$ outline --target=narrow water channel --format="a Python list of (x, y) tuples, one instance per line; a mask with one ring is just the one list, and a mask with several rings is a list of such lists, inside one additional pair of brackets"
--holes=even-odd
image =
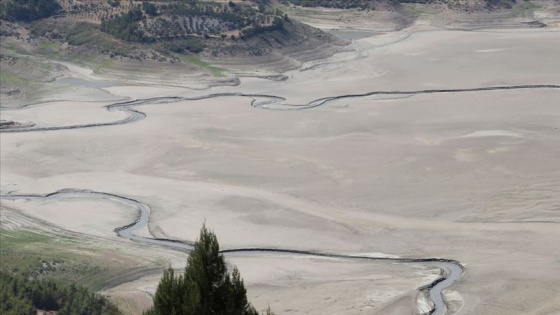
[[(285, 248), (232, 248), (220, 251), (225, 255), (233, 255), (237, 254), (250, 255), (266, 254), (270, 256), (288, 254), (303, 257), (325, 257), (341, 259), (376, 261), (389, 261), (410, 264), (421, 264), (436, 267), (442, 270), (443, 275), (427, 286), (419, 289), (427, 292), (430, 299), (435, 306), (429, 315), (447, 315), (447, 308), (441, 291), (452, 285), (454, 281), (460, 277), (463, 271), (462, 265), (457, 261), (439, 258), (396, 258), (363, 256), (301, 250)], [(79, 199), (98, 199), (107, 200), (129, 206), (137, 210), (137, 220), (126, 225), (115, 228), (115, 232), (120, 236), (140, 243), (149, 244), (185, 251), (189, 251), (193, 248), (192, 243), (175, 240), (161, 239), (137, 236), (133, 233), (145, 227), (149, 223), (150, 215), (150, 208), (137, 200), (109, 193), (74, 189), (66, 189), (44, 195), (32, 194), (6, 194), (0, 195), (0, 200), (29, 200), (40, 201), (78, 198)]]

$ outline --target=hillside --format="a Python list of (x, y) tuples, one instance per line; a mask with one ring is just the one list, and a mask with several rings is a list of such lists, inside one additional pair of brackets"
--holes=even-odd
[[(0, 33), (1, 37), (19, 40), (34, 52), (46, 51), (60, 58), (76, 56), (104, 57), (122, 60), (151, 60), (161, 62), (183, 62), (185, 56), (200, 55), (204, 58), (237, 58), (242, 61), (249, 57), (258, 57), (278, 71), (299, 66), (305, 60), (327, 57), (340, 50), (345, 42), (299, 22), (311, 22), (299, 8), (306, 8), (320, 10), (317, 15), (322, 19), (348, 20), (347, 13), (352, 19), (363, 14), (365, 19), (385, 26), (389, 29), (401, 29), (413, 24), (421, 9), (412, 5), (425, 5), (430, 8), (444, 8), (465, 16), (473, 12), (489, 12), (503, 10), (524, 12), (532, 3), (520, 0), (234, 0), (161, 0), (157, 1), (87, 0), (0, 0)], [(343, 9), (347, 12), (322, 13), (322, 8)], [(47, 49), (53, 45), (64, 49)], [(449, 18), (437, 18), (445, 23)]]
[[(57, 71), (45, 75), (28, 77), (29, 60), (17, 58), (23, 56), (41, 56), (56, 60), (80, 64), (93, 69), (97, 73), (115, 70), (138, 71), (137, 61), (155, 62), (155, 67), (170, 67), (183, 73), (201, 69), (213, 76), (223, 76), (224, 69), (253, 72), (256, 65), (268, 75), (297, 68), (309, 60), (325, 58), (343, 50), (348, 42), (337, 38), (310, 25), (326, 30), (354, 28), (379, 31), (392, 31), (406, 28), (421, 20), (438, 27), (451, 27), (463, 29), (506, 26), (510, 27), (543, 26), (550, 22), (556, 23), (558, 1), (535, 3), (523, 0), (233, 0), (162, 0), (156, 1), (110, 0), (0, 0), (0, 35), (2, 39), (3, 93), (15, 93), (25, 84), (31, 93), (41, 90), (34, 85), (52, 80)], [(535, 8), (542, 8), (538, 16), (533, 14)], [(47, 63), (41, 68), (50, 68), (51, 64)], [(146, 74), (148, 64), (142, 68)]]
[(303, 25), (289, 17), (266, 0), (244, 1), (204, 1), (200, 0), (178, 1), (133, 1), (99, 0), (80, 1), (72, 0), (2, 0), (0, 10), (2, 25), (1, 35), (5, 37), (15, 37), (28, 41), (35, 39), (46, 39), (52, 42), (66, 43), (71, 47), (65, 50), (65, 54), (77, 53), (102, 54), (114, 58), (166, 61), (180, 61), (183, 55), (202, 54), (206, 56), (240, 56), (263, 55), (280, 52), (284, 48), (311, 42), (314, 46), (329, 43), (339, 46), (344, 44), (332, 36)]

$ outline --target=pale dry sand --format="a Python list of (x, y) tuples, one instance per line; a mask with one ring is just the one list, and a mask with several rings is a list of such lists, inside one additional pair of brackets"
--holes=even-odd
[[(556, 314), (560, 309), (560, 229), (560, 89), (429, 94), (404, 97), (371, 97), (339, 100), (308, 111), (274, 111), (251, 108), (249, 98), (233, 97), (140, 106), (148, 118), (135, 124), (81, 130), (12, 134), (1, 133), (1, 192), (46, 193), (65, 188), (91, 189), (127, 196), (148, 204), (153, 211), (149, 231), (157, 237), (194, 240), (203, 221), (215, 230), (224, 248), (266, 246), (350, 253), (383, 253), (405, 257), (442, 257), (459, 260), (467, 267), (464, 275), (445, 295), (456, 314)], [(464, 32), (426, 29), (420, 32), (404, 31), (363, 39), (353, 44), (357, 52), (315, 63), (308, 71), (288, 71), (289, 80), (280, 82), (252, 78), (241, 80), (241, 85), (199, 90), (166, 87), (152, 95), (190, 96), (223, 92), (263, 93), (285, 97), (290, 104), (305, 103), (322, 97), (382, 90), (391, 91), (531, 84), (560, 84), (560, 32), (556, 29)], [(363, 265), (302, 259), (244, 257), (231, 260), (239, 265), (259, 309), (270, 305), (280, 313), (351, 314), (360, 311), (370, 314), (405, 314), (415, 312), (418, 287), (434, 278), (433, 271), (410, 265)], [(122, 118), (119, 113), (107, 113), (95, 102), (70, 108), (70, 103), (60, 102), (21, 111), (21, 118), (43, 124)], [(153, 290), (157, 278), (151, 277), (110, 291), (146, 301), (146, 290)], [(41, 218), (67, 229), (92, 229), (75, 222), (89, 217), (54, 215), (55, 205), (49, 205)], [(108, 88), (113, 95), (132, 98), (151, 96), (153, 88), (128, 86)], [(95, 227), (108, 232), (127, 215), (122, 208), (111, 218), (95, 221)], [(115, 213), (112, 205), (99, 214)], [(175, 267), (184, 261), (169, 257)], [(83, 211), (98, 206), (84, 203)]]
[[(114, 102), (55, 101), (37, 105), (22, 109), (5, 110), (2, 114), (2, 119), (19, 122), (32, 122), (36, 125), (47, 127), (73, 125), (78, 125), (96, 123), (103, 123), (126, 118), (125, 114), (121, 112), (108, 112), (104, 106)], [(52, 116), (53, 111), (58, 113)]]
[(70, 231), (103, 237), (116, 239), (118, 238), (113, 229), (117, 227), (126, 225), (136, 220), (136, 213), (130, 208), (116, 204), (108, 201), (98, 200), (93, 201), (81, 200), (77, 202), (71, 198), (66, 200), (26, 201), (3, 201), (1, 205), (20, 210), (23, 213), (32, 217), (49, 222), (58, 223), (63, 228)]
[[(249, 298), (259, 311), (266, 309), (269, 305), (278, 314), (292, 313), (305, 314), (358, 314), (381, 312), (385, 314), (393, 314), (392, 309), (413, 313), (415, 308), (415, 300), (418, 294), (415, 288), (429, 283), (435, 279), (438, 274), (438, 270), (420, 265), (407, 265), (391, 263), (348, 261), (336, 259), (302, 257), (298, 256), (282, 255), (275, 257), (268, 255), (260, 255), (256, 257), (244, 257), (241, 253), (234, 256), (228, 256), (228, 262), (237, 266), (245, 279)], [(159, 276), (149, 276), (138, 280), (112, 288), (104, 293), (118, 299), (131, 299), (144, 306), (156, 289)]]

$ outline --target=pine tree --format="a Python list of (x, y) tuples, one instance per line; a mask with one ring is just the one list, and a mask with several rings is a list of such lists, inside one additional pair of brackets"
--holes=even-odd
[(152, 308), (145, 312), (145, 315), (246, 315), (258, 315), (258, 313), (248, 301), (243, 281), (236, 266), (230, 275), (224, 258), (219, 249), (219, 245), (216, 235), (207, 229), (205, 225), (201, 229), (199, 238), (195, 243), (194, 247), (187, 260), (184, 276), (175, 276), (171, 268), (165, 270), (154, 297), (154, 304)]
[(176, 299), (181, 297), (177, 293), (179, 289), (179, 281), (174, 276), (174, 270), (170, 267), (165, 270), (161, 280), (160, 281), (157, 291), (154, 297), (154, 308), (159, 310), (159, 313), (173, 315), (177, 314), (181, 314), (180, 307), (181, 301)]

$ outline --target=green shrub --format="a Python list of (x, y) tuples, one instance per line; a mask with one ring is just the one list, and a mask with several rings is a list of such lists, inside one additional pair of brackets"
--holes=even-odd
[(54, 15), (62, 9), (56, 0), (7, 0), (0, 6), (0, 18), (15, 21), (24, 21), (26, 22), (36, 20)]

